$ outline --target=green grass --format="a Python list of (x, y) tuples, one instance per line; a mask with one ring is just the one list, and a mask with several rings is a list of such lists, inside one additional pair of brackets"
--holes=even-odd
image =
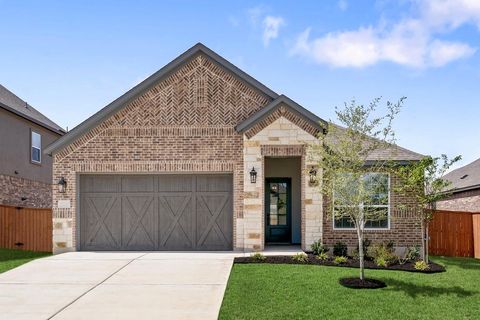
[(50, 253), (40, 252), (35, 252), (22, 250), (8, 249), (0, 249), (0, 273), (4, 272), (19, 266), (32, 260), (50, 255)]
[(446, 266), (447, 272), (434, 274), (423, 274), (398, 271), (366, 270), (366, 276), (384, 280), (387, 284), (387, 288), (372, 290), (359, 290), (342, 287), (338, 282), (339, 278), (349, 276), (357, 276), (359, 269), (306, 265), (238, 264), (233, 266), (220, 313), (220, 319), (399, 319), (480, 319), (480, 259), (434, 257), (433, 260)]

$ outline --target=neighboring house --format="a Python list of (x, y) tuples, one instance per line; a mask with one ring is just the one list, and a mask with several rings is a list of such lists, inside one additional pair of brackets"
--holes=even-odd
[(467, 165), (452, 171), (444, 176), (445, 179), (450, 181), (449, 193), (451, 193), (447, 199), (437, 202), (436, 209), (441, 210), (472, 212), (480, 212), (480, 159), (478, 159)]
[[(307, 251), (312, 243), (319, 240), (330, 245), (341, 239), (354, 248), (357, 236), (347, 221), (333, 222), (325, 213), (322, 197), (309, 178), (321, 179), (321, 172), (314, 176), (315, 161), (309, 158), (307, 144), (320, 143), (328, 128), (327, 123), (284, 95), (277, 94), (203, 45), (197, 44), (135, 87), (92, 116), (46, 149), (54, 157), (54, 181), (63, 178), (68, 183), (64, 193), (54, 188), (54, 251), (67, 250), (261, 250), (267, 244), (299, 244)], [(380, 204), (379, 209), (385, 212), (384, 220), (369, 224), (368, 238), (372, 240), (394, 240), (398, 248), (419, 244), (421, 237), (420, 225), (414, 217), (393, 209), (396, 203), (409, 203), (413, 201), (389, 192), (388, 186), (398, 183), (396, 178), (385, 175), (385, 193), (389, 193), (388, 203)], [(400, 161), (418, 160), (422, 155), (397, 147), (394, 158)], [(374, 154), (372, 160), (388, 155), (393, 150)]]
[(52, 157), (44, 156), (42, 151), (48, 145), (60, 138), (65, 132), (62, 128), (4, 87), (0, 84), (0, 204), (24, 207), (52, 208)]

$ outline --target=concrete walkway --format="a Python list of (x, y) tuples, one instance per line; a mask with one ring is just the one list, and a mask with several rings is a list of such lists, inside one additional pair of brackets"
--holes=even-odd
[(0, 275), (0, 319), (145, 319), (217, 319), (235, 253), (195, 253), (153, 252), (149, 253), (133, 252), (102, 253), (96, 252), (73, 252), (36, 260)]

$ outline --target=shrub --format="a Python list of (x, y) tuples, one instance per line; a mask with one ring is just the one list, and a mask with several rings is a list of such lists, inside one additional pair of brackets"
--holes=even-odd
[(430, 268), (428, 264), (424, 261), (422, 260), (418, 260), (420, 261), (415, 262), (414, 268), (417, 270), (422, 271), (428, 270)]
[[(368, 259), (369, 258), (370, 258), (368, 254), (369, 248), (371, 244), (371, 241), (368, 239), (364, 239), (363, 242), (363, 246), (364, 258)], [(356, 255), (358, 258), (359, 256), (359, 245), (357, 244), (356, 249), (353, 251), (353, 255)]]
[(408, 261), (415, 261), (419, 259), (420, 257), (420, 249), (418, 246), (414, 246), (412, 247), (408, 247), (407, 250), (405, 257)]
[(329, 250), (329, 248), (321, 243), (320, 241), (315, 241), (311, 246), (312, 251), (314, 255), (318, 255), (322, 253), (327, 253)]
[(316, 254), (316, 258), (319, 260), (324, 261), (328, 260), (329, 257), (327, 253), (325, 252), (320, 252), (317, 256)]
[(292, 256), (292, 260), (296, 262), (304, 263), (308, 261), (308, 255), (306, 253), (300, 252), (302, 253), (298, 253)]
[(369, 248), (369, 256), (371, 256), (377, 266), (383, 266), (385, 267), (394, 263), (399, 259), (394, 253), (394, 246), (392, 241), (388, 242), (378, 243)]
[(340, 242), (336, 242), (333, 248), (333, 255), (336, 256), (341, 256), (346, 257), (347, 255), (347, 246), (344, 242), (338, 241)]
[(388, 262), (382, 257), (379, 257), (375, 259), (375, 262), (377, 266), (382, 267), (386, 267), (388, 266)]
[(251, 255), (250, 257), (255, 261), (258, 262), (262, 262), (266, 260), (266, 256), (259, 252), (256, 252), (252, 254)]
[(335, 264), (339, 265), (347, 262), (348, 260), (349, 259), (345, 256), (335, 256), (334, 261)]

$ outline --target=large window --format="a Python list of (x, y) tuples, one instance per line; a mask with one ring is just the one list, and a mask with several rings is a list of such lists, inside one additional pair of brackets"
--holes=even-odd
[(31, 161), (34, 163), (41, 163), (41, 135), (33, 131), (31, 131)]
[[(362, 177), (363, 188), (368, 190), (369, 197), (366, 198), (359, 207), (358, 210), (363, 210), (366, 221), (365, 228), (372, 229), (389, 229), (390, 198), (389, 193), (390, 178), (388, 174), (382, 173), (367, 173)], [(354, 223), (344, 213), (347, 207), (352, 208), (341, 201), (337, 195), (337, 201), (335, 201), (335, 191), (334, 193), (334, 204), (333, 208), (334, 212), (334, 217), (333, 221), (335, 229), (354, 229)]]

